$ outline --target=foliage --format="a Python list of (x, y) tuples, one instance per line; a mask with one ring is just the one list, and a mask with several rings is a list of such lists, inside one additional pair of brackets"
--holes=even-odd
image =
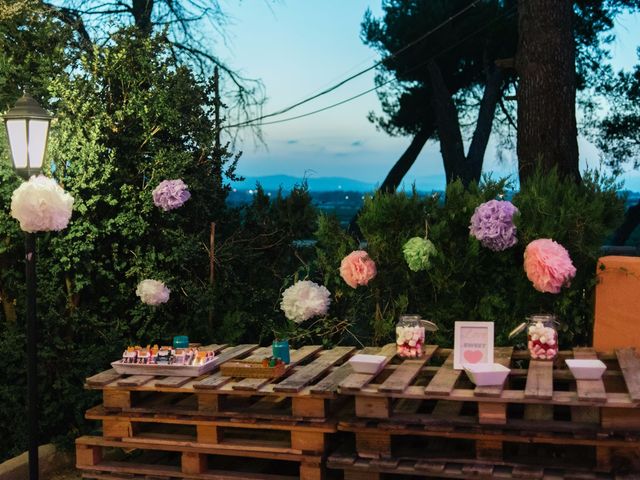
[[(352, 290), (334, 273), (342, 254), (352, 248), (350, 238), (342, 234), (335, 222), (323, 216), (318, 233), (317, 280), (323, 280), (335, 297), (330, 312), (333, 322), (328, 326), (340, 325), (343, 341), (354, 343), (353, 335), (365, 344), (393, 341), (393, 326), (401, 313), (418, 313), (436, 322), (440, 328), (435, 339), (440, 345), (452, 345), (454, 321), (463, 319), (496, 321), (496, 344), (508, 344), (507, 333), (528, 314), (544, 311), (555, 312), (563, 323), (563, 332), (560, 339), (563, 346), (588, 344), (590, 340), (597, 256), (604, 239), (619, 223), (623, 210), (623, 202), (616, 194), (618, 184), (595, 173), (586, 174), (582, 185), (562, 180), (555, 171), (548, 175), (538, 173), (512, 200), (522, 213), (517, 217), (519, 243), (515, 247), (501, 252), (491, 252), (469, 235), (469, 219), (478, 205), (505, 193), (509, 185), (505, 180), (493, 181), (486, 177), (482, 183), (465, 189), (459, 181), (449, 184), (444, 202), (437, 197), (421, 197), (415, 193), (379, 194), (367, 199), (360, 216), (359, 225), (367, 241), (367, 250), (378, 266), (378, 276), (365, 288)], [(523, 251), (528, 242), (539, 237), (552, 237), (568, 249), (578, 272), (570, 287), (558, 295), (542, 294), (534, 290), (523, 270)], [(402, 245), (409, 238), (423, 235), (426, 217), (430, 224), (429, 235), (439, 252), (428, 271), (411, 272), (402, 258)], [(320, 335), (322, 325), (316, 321), (309, 335)]]
[(640, 168), (640, 109), (639, 105), (640, 97), (640, 65), (636, 65), (632, 72), (620, 72), (614, 77), (612, 82), (603, 87), (603, 92), (609, 103), (610, 107), (609, 112), (600, 124), (595, 136), (598, 148), (602, 151), (606, 164), (616, 172), (621, 173), (628, 164), (635, 169)]
[[(126, 31), (114, 34), (108, 46), (80, 58), (78, 64), (55, 76), (47, 86), (57, 117), (49, 144), (50, 173), (76, 198), (75, 211), (69, 227), (64, 232), (40, 235), (38, 249), (38, 296), (41, 339), (38, 353), (42, 440), (62, 434), (72, 438), (83, 423), (82, 411), (96, 400), (82, 391), (83, 378), (101, 369), (120, 354), (125, 344), (133, 342), (166, 342), (177, 332), (215, 340), (214, 325), (204, 321), (213, 307), (212, 288), (209, 283), (209, 230), (211, 221), (227, 223), (225, 201), (228, 188), (222, 181), (222, 174), (233, 180), (236, 159), (224, 149), (214, 149), (215, 122), (212, 116), (215, 99), (210, 85), (197, 80), (189, 69), (176, 62), (161, 38), (141, 39)], [(24, 449), (23, 426), (14, 423), (21, 420), (24, 394), (23, 327), (24, 299), (21, 235), (8, 213), (11, 193), (17, 182), (3, 149), (0, 228), (3, 235), (0, 281), (4, 311), (2, 354), (11, 359), (0, 373), (4, 389), (0, 392), (4, 418), (0, 448), (4, 456)], [(183, 177), (194, 197), (177, 211), (164, 212), (153, 205), (151, 191), (162, 179)], [(162, 279), (172, 290), (171, 301), (160, 309), (142, 305), (134, 294), (137, 282), (146, 277)]]

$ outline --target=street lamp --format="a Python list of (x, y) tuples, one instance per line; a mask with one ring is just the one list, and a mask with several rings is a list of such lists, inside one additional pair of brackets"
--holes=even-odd
[[(8, 111), (3, 117), (6, 128), (13, 165), (17, 173), (26, 179), (41, 172), (47, 144), (50, 123), (53, 117), (45, 110), (28, 94), (24, 93), (13, 108)], [(28, 436), (29, 480), (38, 480), (39, 475), (38, 462), (38, 428), (37, 405), (37, 332), (36, 309), (36, 273), (35, 269), (36, 255), (36, 240), (35, 233), (25, 232), (25, 262), (27, 301), (26, 305), (27, 329), (27, 375), (28, 389), (27, 394), (28, 416)]]

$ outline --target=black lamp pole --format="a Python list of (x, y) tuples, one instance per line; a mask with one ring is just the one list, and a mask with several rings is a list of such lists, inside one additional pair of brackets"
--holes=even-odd
[[(3, 115), (8, 138), (11, 156), (16, 172), (27, 181), (32, 174), (40, 174), (46, 150), (50, 123), (53, 117), (32, 98), (26, 93), (17, 101), (15, 106)], [(39, 480), (38, 438), (38, 392), (37, 369), (37, 347), (38, 343), (36, 305), (36, 234), (32, 232), (25, 232), (25, 266), (26, 288), (27, 372), (27, 404), (29, 480)]]
[(38, 442), (38, 412), (37, 347), (38, 342), (37, 333), (36, 300), (36, 234), (26, 232), (25, 237), (25, 266), (27, 302), (26, 306), (27, 342), (27, 367), (28, 427), (28, 446), (29, 480), (39, 480)]

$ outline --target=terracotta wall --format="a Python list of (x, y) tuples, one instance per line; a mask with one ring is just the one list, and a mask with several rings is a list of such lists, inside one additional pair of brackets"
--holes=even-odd
[(606, 256), (599, 259), (597, 275), (599, 280), (596, 291), (594, 334), (593, 346), (597, 350), (610, 350), (615, 348), (632, 346), (640, 348), (640, 257)]

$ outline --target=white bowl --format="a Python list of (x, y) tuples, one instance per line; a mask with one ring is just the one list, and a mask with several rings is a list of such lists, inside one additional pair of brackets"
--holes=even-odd
[(510, 369), (500, 364), (494, 363), (480, 363), (478, 364), (465, 364), (464, 368), (470, 380), (477, 386), (497, 386), (502, 385), (510, 372)]
[(601, 378), (607, 367), (602, 361), (595, 359), (565, 359), (566, 363), (576, 380), (597, 380)]
[(379, 372), (387, 362), (387, 357), (379, 355), (357, 354), (349, 359), (349, 362), (356, 373), (374, 374)]

